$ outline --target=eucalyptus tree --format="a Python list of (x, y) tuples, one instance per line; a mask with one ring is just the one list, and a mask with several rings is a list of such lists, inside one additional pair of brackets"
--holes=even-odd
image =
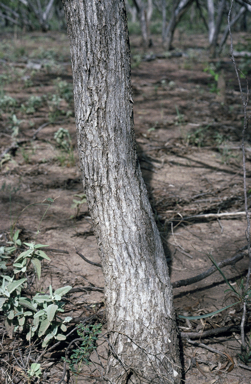
[(181, 379), (181, 372), (175, 316), (173, 308), (172, 290), (164, 251), (147, 194), (136, 153), (136, 146), (133, 125), (133, 106), (130, 76), (130, 53), (126, 13), (124, 0), (63, 0), (71, 49), (76, 122), (79, 154), (88, 206), (99, 247), (105, 281), (106, 305), (110, 352), (104, 379), (113, 384), (134, 383), (179, 384)]

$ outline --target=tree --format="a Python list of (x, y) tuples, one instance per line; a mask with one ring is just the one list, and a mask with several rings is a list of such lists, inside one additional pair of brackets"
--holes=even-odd
[(176, 325), (172, 299), (172, 291), (164, 252), (147, 194), (136, 153), (136, 147), (133, 126), (133, 107), (130, 77), (130, 52), (124, 0), (63, 0), (71, 49), (76, 121), (79, 153), (88, 205), (99, 247), (105, 281), (106, 308), (110, 350), (105, 380), (113, 384), (132, 383), (180, 383), (181, 373)]
[[(166, 28), (164, 32), (162, 32), (162, 38), (164, 47), (168, 50), (170, 50), (172, 42), (175, 29), (181, 18), (188, 8), (195, 1), (193, 0), (179, 0), (173, 2), (173, 8), (171, 17), (167, 27)], [(163, 23), (165, 23), (164, 18), (163, 16)], [(163, 10), (164, 12), (164, 8), (163, 6)]]
[(138, 18), (140, 22), (143, 44), (146, 49), (151, 43), (150, 34), (150, 30), (149, 26), (152, 15), (153, 9), (152, 0), (147, 0), (147, 4), (142, 0), (132, 0), (133, 3), (136, 9)]

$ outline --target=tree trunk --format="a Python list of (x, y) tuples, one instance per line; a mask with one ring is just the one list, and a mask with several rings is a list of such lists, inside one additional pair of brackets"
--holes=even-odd
[(165, 32), (163, 46), (169, 51), (171, 48), (175, 29), (182, 16), (190, 5), (192, 4), (194, 0), (180, 0), (180, 1), (176, 7), (174, 4), (174, 6), (171, 18)]
[(224, 10), (225, 10), (226, 0), (221, 0), (219, 7), (216, 23), (215, 29), (212, 41), (210, 47), (210, 52), (213, 57), (217, 56), (216, 55), (217, 44), (218, 38), (219, 35), (222, 22)]
[(140, 27), (142, 36), (143, 44), (144, 48), (147, 48), (149, 44), (150, 39), (149, 38), (149, 27), (147, 17), (147, 13), (146, 6), (143, 1), (144, 0), (132, 0), (135, 7), (137, 11), (138, 18), (140, 23)]
[[(229, 25), (227, 25), (225, 29), (224, 33), (221, 40), (218, 52), (219, 54), (221, 53), (224, 46), (227, 40), (227, 38), (229, 34)], [(237, 22), (244, 13), (245, 15), (246, 9), (246, 7), (241, 7), (240, 11), (239, 12), (236, 16), (230, 23), (230, 28), (232, 28)]]
[(208, 39), (209, 37), (209, 41), (210, 45), (212, 43), (215, 31), (215, 27), (214, 12), (214, 0), (207, 0), (208, 14), (208, 24), (209, 34)]
[(71, 48), (76, 119), (79, 153), (88, 205), (99, 247), (105, 280), (106, 307), (109, 337), (110, 353), (105, 380), (112, 384), (139, 383), (180, 383), (181, 375), (178, 344), (172, 298), (172, 291), (164, 252), (147, 195), (135, 149), (131, 84), (130, 79), (130, 55), (125, 6), (123, 0), (64, 0), (65, 11)]

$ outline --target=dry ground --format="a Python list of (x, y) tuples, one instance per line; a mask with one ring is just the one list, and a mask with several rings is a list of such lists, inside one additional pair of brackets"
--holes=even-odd
[[(139, 158), (153, 208), (165, 247), (173, 283), (197, 275), (211, 267), (210, 254), (218, 262), (235, 256), (246, 244), (243, 188), (241, 142), (243, 115), (238, 86), (230, 58), (226, 55), (217, 61), (208, 57), (206, 36), (189, 36), (180, 38), (177, 34), (174, 44), (183, 56), (155, 59), (154, 54), (163, 52), (158, 38), (154, 38), (154, 45), (147, 54), (148, 61), (141, 60), (144, 55), (138, 37), (131, 37), (132, 55), (132, 81), (134, 96), (134, 116)], [(21, 36), (3, 35), (0, 50), (0, 76), (3, 94), (16, 98), (17, 105), (2, 109), (0, 119), (1, 154), (8, 153), (1, 157), (0, 192), (0, 244), (6, 244), (12, 223), (21, 231), (21, 240), (46, 244), (55, 251), (47, 251), (52, 261), (44, 264), (41, 280), (36, 289), (46, 289), (51, 283), (54, 288), (69, 284), (75, 289), (67, 297), (66, 310), (75, 320), (93, 316), (94, 321), (103, 322), (105, 330), (102, 269), (86, 262), (76, 253), (76, 249), (93, 262), (100, 262), (87, 206), (82, 204), (78, 213), (72, 206), (74, 195), (82, 193), (81, 175), (78, 162), (71, 90), (71, 68), (67, 36), (53, 32), (45, 35), (35, 33)], [(239, 367), (241, 307), (236, 306), (207, 319), (186, 321), (178, 319), (180, 332), (195, 332), (199, 338), (190, 342), (182, 336), (185, 384), (217, 383), (246, 384), (251, 382), (251, 372)], [(174, 289), (174, 303), (178, 315), (200, 315), (220, 309), (235, 300), (225, 292), (227, 287), (220, 273), (216, 272), (202, 281)], [(20, 357), (17, 352), (15, 361), (13, 353), (21, 343), (19, 339), (10, 340), (1, 324), (2, 380), (15, 383)], [(57, 353), (44, 355), (42, 383), (57, 383), (62, 376), (63, 364), (61, 360), (66, 344)], [(246, 255), (241, 261), (223, 269), (226, 275), (236, 287), (247, 272), (248, 261)], [(60, 127), (68, 129), (72, 140), (72, 151), (67, 153), (57, 146), (54, 135)], [(204, 338), (197, 334), (236, 324), (234, 331)], [(251, 189), (250, 132), (247, 133), (247, 190)], [(91, 374), (84, 370), (78, 378), (78, 383), (94, 382), (93, 375), (98, 375), (98, 370)], [(27, 100), (32, 96), (41, 96), (41, 103), (29, 110)], [(217, 88), (214, 76), (204, 69), (209, 67), (221, 74), (217, 92), (210, 92)], [(18, 135), (13, 137), (13, 114), (20, 120)], [(55, 200), (43, 218), (46, 207), (42, 204), (48, 197)], [(235, 35), (235, 43), (249, 43), (247, 36)], [(249, 313), (247, 335), (250, 330), (250, 317)], [(213, 214), (210, 218), (197, 215)], [(195, 341), (204, 345), (192, 345)]]

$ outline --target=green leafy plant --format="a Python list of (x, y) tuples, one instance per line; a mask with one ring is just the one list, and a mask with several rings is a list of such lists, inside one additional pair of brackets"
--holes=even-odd
[(66, 332), (67, 328), (65, 324), (71, 321), (72, 317), (67, 317), (62, 320), (57, 314), (64, 312), (64, 302), (62, 302), (62, 297), (69, 292), (73, 288), (70, 286), (61, 287), (53, 292), (51, 285), (50, 284), (49, 291), (49, 295), (37, 293), (32, 299), (31, 303), (37, 311), (34, 315), (32, 320), (32, 324), (29, 331), (26, 336), (27, 340), (30, 340), (36, 333), (39, 338), (45, 336), (43, 340), (42, 347), (45, 348), (52, 339), (61, 340), (65, 340), (66, 336), (62, 332)]
[[(76, 194), (73, 196), (77, 198), (78, 199), (73, 199), (73, 202), (71, 208), (76, 210), (75, 217), (78, 217), (81, 207), (85, 202), (86, 204), (86, 195), (84, 194)], [(71, 218), (74, 217), (73, 215)]]
[(17, 105), (17, 103), (16, 99), (15, 99), (10, 96), (2, 94), (0, 97), (0, 110), (2, 110), (4, 112), (9, 112), (14, 109)]
[(49, 116), (48, 116), (51, 123), (54, 123), (58, 118), (64, 114), (65, 114), (65, 112), (61, 107), (62, 98), (60, 98), (58, 94), (53, 94), (49, 99), (47, 102), (48, 103), (49, 111)]
[(199, 147), (201, 147), (204, 145), (206, 134), (206, 132), (209, 126), (205, 126), (207, 127), (200, 127), (196, 130), (194, 132), (188, 133), (186, 137), (186, 141), (187, 145), (191, 145)]
[(56, 88), (57, 94), (59, 97), (67, 101), (67, 102), (71, 102), (73, 99), (73, 88), (72, 84), (66, 83), (68, 82), (61, 79), (62, 78), (57, 78), (54, 82)]
[(82, 340), (81, 339), (81, 343), (77, 348), (73, 349), (69, 359), (65, 361), (69, 364), (70, 370), (76, 375), (80, 373), (82, 364), (88, 365), (90, 362), (90, 356), (93, 351), (97, 348), (96, 344), (98, 337), (102, 330), (102, 324), (98, 324), (85, 326), (81, 324), (78, 327), (77, 332), (79, 336)]
[(0, 168), (2, 168), (3, 164), (4, 164), (11, 160), (12, 158), (10, 154), (11, 153), (7, 153), (1, 158), (0, 163)]
[(210, 86), (210, 92), (214, 93), (218, 93), (218, 89), (217, 84), (219, 78), (219, 74), (215, 72), (214, 68), (211, 66), (209, 66), (204, 69), (204, 72), (208, 72), (211, 76), (213, 80), (213, 82)]
[(53, 135), (60, 150), (60, 154), (57, 157), (58, 161), (59, 161), (61, 166), (67, 164), (68, 166), (75, 165), (74, 151), (73, 150), (71, 138), (68, 129), (61, 128)]
[(16, 259), (14, 264), (12, 265), (15, 267), (14, 272), (14, 274), (22, 272), (22, 274), (26, 272), (30, 262), (32, 263), (37, 275), (38, 279), (40, 279), (41, 275), (41, 261), (45, 259), (49, 261), (51, 260), (41, 248), (47, 247), (47, 245), (38, 244), (32, 243), (22, 243), (28, 246), (28, 250), (25, 251), (20, 254)]
[(241, 348), (241, 353), (239, 354), (238, 355), (241, 361), (246, 365), (247, 365), (251, 363), (251, 334), (248, 341), (248, 342), (246, 346)]
[(15, 114), (14, 113), (11, 117), (10, 122), (10, 127), (12, 131), (12, 138), (14, 138), (18, 136), (19, 132), (20, 125), (22, 122), (22, 120), (18, 120)]
[(70, 135), (68, 129), (61, 128), (57, 129), (59, 130), (54, 134), (54, 139), (55, 139), (58, 146), (59, 147), (64, 150), (68, 152), (72, 144)]
[(38, 378), (40, 377), (42, 373), (41, 368), (41, 364), (37, 363), (32, 363), (30, 368), (29, 368), (27, 373), (28, 373), (29, 378)]
[(180, 113), (178, 107), (176, 106), (175, 105), (176, 113), (177, 114), (175, 120), (176, 120), (175, 125), (180, 125), (184, 123), (184, 115)]
[(24, 113), (28, 114), (32, 114), (42, 106), (43, 101), (41, 97), (39, 96), (32, 95), (27, 101), (26, 103), (21, 105), (21, 109)]
[[(0, 289), (0, 310), (5, 314), (5, 325), (8, 333), (11, 337), (15, 331), (21, 332), (26, 331), (26, 340), (31, 340), (35, 335), (40, 338), (44, 336), (42, 347), (44, 348), (53, 338), (57, 340), (65, 340), (66, 336), (62, 332), (66, 332), (67, 328), (65, 324), (71, 320), (71, 316), (62, 319), (57, 315), (64, 312), (64, 303), (61, 298), (73, 288), (69, 286), (62, 287), (54, 291), (50, 285), (49, 290), (49, 294), (37, 293), (30, 299), (22, 296), (22, 290), (27, 286), (27, 277), (23, 277), (15, 281), (15, 276), (11, 277), (6, 275), (1, 275), (2, 281)], [(29, 249), (21, 253), (16, 259), (13, 265), (15, 274), (23, 275), (27, 273), (29, 262), (33, 265), (38, 278), (41, 278), (41, 263), (42, 259), (51, 260), (41, 249), (45, 245), (32, 243), (24, 243)], [(16, 250), (16, 247), (22, 244), (18, 237), (19, 233), (17, 230), (11, 242), (12, 247), (0, 247), (0, 256), (1, 260), (0, 265), (1, 269), (6, 269), (6, 263), (5, 259), (9, 259), (11, 254)]]

